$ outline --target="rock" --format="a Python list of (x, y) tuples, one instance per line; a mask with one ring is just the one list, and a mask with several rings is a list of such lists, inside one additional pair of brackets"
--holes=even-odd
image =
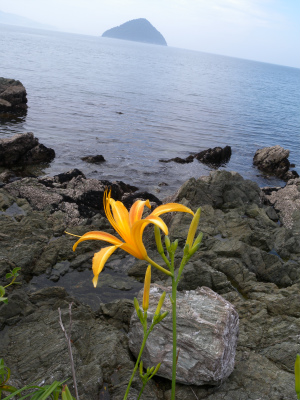
[(157, 197), (150, 193), (146, 192), (136, 192), (138, 193), (130, 194), (124, 198), (123, 202), (125, 206), (129, 209), (136, 200), (149, 200), (152, 206), (152, 209), (158, 206), (159, 205), (163, 204), (162, 203)]
[(231, 148), (230, 146), (226, 146), (223, 148), (220, 147), (210, 148), (199, 153), (195, 155), (195, 158), (199, 161), (205, 164), (207, 164), (215, 166), (219, 166), (223, 165), (228, 162), (231, 156), (232, 152)]
[[(176, 380), (181, 383), (198, 385), (209, 384), (215, 385), (226, 379), (233, 372), (238, 333), (238, 315), (233, 306), (228, 302), (208, 288), (202, 287), (193, 291), (179, 292), (177, 296), (177, 343), (179, 354), (177, 368)], [(159, 324), (155, 326), (147, 341), (142, 357), (145, 368), (162, 363), (157, 375), (170, 379), (172, 375), (172, 325), (171, 311), (172, 307), (169, 297), (172, 289), (155, 284), (151, 286), (148, 314), (148, 326), (150, 325), (160, 297), (164, 290), (167, 294), (162, 311), (169, 311), (169, 315)], [(129, 335), (129, 346), (136, 358), (142, 342), (143, 328), (135, 312), (131, 320)], [(141, 305), (142, 299), (141, 291), (138, 298)]]
[(86, 156), (81, 158), (81, 160), (82, 160), (89, 163), (101, 163), (105, 161), (106, 161), (102, 155), (98, 155), (94, 156)]
[(296, 171), (289, 171), (290, 163), (288, 159), (290, 152), (278, 145), (270, 147), (266, 147), (262, 149), (258, 149), (255, 154), (253, 160), (253, 164), (263, 171), (269, 173), (273, 174), (282, 179), (287, 180), (299, 177)]
[(112, 191), (112, 197), (116, 200), (121, 200), (126, 193), (136, 190), (136, 188), (120, 181), (112, 182), (93, 179), (86, 179), (84, 175), (79, 170), (75, 169), (68, 172), (51, 177), (41, 178), (26, 178), (7, 184), (5, 187), (6, 192), (16, 197), (26, 199), (34, 209), (40, 211), (63, 212), (69, 224), (79, 223), (84, 218), (89, 218), (102, 211), (103, 213), (103, 197), (105, 189), (110, 187)]
[(296, 178), (288, 181), (285, 187), (281, 188), (261, 188), (264, 194), (264, 198), (267, 203), (272, 205), (280, 215), (280, 219), (283, 224), (286, 228), (294, 230), (296, 232), (300, 233), (300, 178)]
[(25, 88), (20, 81), (12, 79), (8, 79), (0, 77), (0, 111), (10, 112), (11, 111), (22, 111), (27, 109), (27, 94)]
[(185, 163), (189, 163), (193, 162), (194, 158), (195, 157), (191, 155), (187, 157), (188, 158), (183, 159), (179, 157), (177, 157), (170, 159), (166, 160), (162, 159), (158, 160), (161, 162), (168, 163), (172, 161), (174, 161), (174, 162), (183, 164)]
[(0, 139), (0, 166), (5, 167), (10, 167), (18, 165), (25, 165), (51, 162), (55, 156), (54, 150), (46, 147), (39, 143), (38, 139), (34, 137), (33, 133), (25, 133), (23, 134), (18, 134), (8, 139)]
[(228, 162), (231, 156), (231, 146), (227, 146), (223, 148), (219, 147), (216, 147), (212, 149), (210, 148), (194, 155), (190, 155), (184, 159), (179, 157), (171, 158), (173, 159), (164, 160), (162, 159), (158, 161), (162, 162), (167, 163), (172, 161), (183, 164), (185, 163), (189, 163), (193, 162), (194, 158), (203, 163), (210, 165), (214, 167), (218, 167)]
[[(63, 380), (72, 376), (66, 341), (58, 321), (58, 307), (61, 307), (63, 323), (68, 330), (69, 322), (68, 310), (69, 303), (73, 302), (72, 313), (72, 348), (80, 399), (85, 400), (98, 400), (103, 387), (109, 388), (110, 400), (118, 400), (123, 398), (134, 365), (127, 346), (127, 340), (125, 332), (102, 319), (97, 318), (89, 307), (80, 303), (69, 296), (63, 288), (57, 287), (51, 287), (28, 295), (23, 290), (16, 290), (10, 297), (9, 306), (0, 305), (0, 353), (11, 370), (11, 376), (20, 378), (21, 387), (32, 382), (44, 382), (49, 385), (55, 380)], [(130, 306), (125, 302), (120, 302), (118, 310), (114, 311), (108, 306), (107, 314), (116, 313), (116, 317), (120, 324), (126, 324), (127, 315), (130, 311)], [(155, 384), (151, 383), (145, 394), (145, 400), (157, 400)], [(131, 395), (140, 390), (141, 384), (137, 378), (134, 383)], [(72, 380), (68, 384), (73, 395)]]

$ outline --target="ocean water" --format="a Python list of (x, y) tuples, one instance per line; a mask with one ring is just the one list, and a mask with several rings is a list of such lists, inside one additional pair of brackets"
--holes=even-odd
[[(0, 138), (6, 138), (18, 133), (31, 131), (39, 138), (40, 142), (55, 149), (56, 158), (42, 173), (52, 175), (77, 167), (91, 178), (114, 180), (121, 180), (153, 193), (162, 198), (174, 192), (187, 178), (207, 175), (211, 169), (196, 160), (190, 164), (162, 163), (158, 161), (178, 156), (183, 158), (210, 147), (231, 145), (233, 153), (231, 159), (222, 169), (237, 171), (246, 178), (256, 181), (260, 186), (285, 184), (278, 179), (264, 176), (252, 164), (254, 153), (259, 148), (278, 144), (290, 150), (290, 162), (297, 164), (295, 170), (300, 174), (300, 69), (181, 49), (96, 37), (0, 25), (0, 76), (20, 80), (26, 88), (29, 108), (25, 117), (0, 120)], [(84, 156), (102, 154), (107, 161), (99, 165), (84, 163), (80, 158)], [(169, 186), (159, 186), (163, 182)]]

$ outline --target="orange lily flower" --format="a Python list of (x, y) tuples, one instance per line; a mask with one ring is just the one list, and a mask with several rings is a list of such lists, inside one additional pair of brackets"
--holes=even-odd
[(138, 200), (132, 206), (129, 212), (122, 202), (111, 199), (111, 191), (106, 190), (104, 194), (104, 211), (109, 221), (115, 230), (124, 241), (124, 242), (111, 234), (100, 231), (92, 231), (85, 234), (73, 245), (73, 252), (79, 243), (86, 240), (102, 240), (112, 244), (113, 246), (103, 248), (98, 252), (94, 254), (92, 267), (94, 275), (93, 282), (95, 288), (97, 285), (98, 277), (108, 259), (116, 249), (120, 247), (128, 253), (139, 259), (143, 259), (160, 270), (168, 275), (172, 276), (172, 273), (159, 265), (150, 259), (144, 246), (142, 239), (143, 232), (146, 226), (151, 223), (158, 226), (168, 236), (168, 228), (164, 222), (159, 216), (164, 213), (178, 211), (194, 214), (189, 208), (177, 203), (170, 203), (159, 206), (148, 216), (144, 219), (141, 218), (144, 210), (144, 205), (151, 209), (149, 200), (144, 201)]

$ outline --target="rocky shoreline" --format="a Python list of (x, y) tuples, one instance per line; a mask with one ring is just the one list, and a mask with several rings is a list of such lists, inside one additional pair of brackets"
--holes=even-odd
[[(91, 307), (77, 297), (75, 286), (86, 286), (85, 299), (93, 291), (92, 284), (91, 260), (95, 251), (99, 250), (99, 242), (89, 241), (82, 244), (74, 254), (72, 250), (73, 238), (64, 234), (65, 229), (79, 235), (92, 230), (113, 231), (103, 213), (102, 199), (105, 186), (111, 186), (114, 199), (122, 200), (128, 208), (136, 198), (149, 198), (155, 208), (161, 201), (148, 193), (140, 194), (135, 187), (122, 183), (88, 179), (77, 169), (52, 177), (41, 178), (31, 177), (4, 182), (0, 190), (0, 285), (6, 283), (5, 274), (15, 267), (21, 267), (22, 285), (9, 290), (9, 306), (0, 305), (0, 355), (10, 367), (16, 384), (22, 385), (37, 380), (49, 382), (54, 379), (63, 379), (71, 375), (64, 336), (59, 326), (57, 308), (61, 306), (63, 317), (67, 318), (69, 302), (73, 301), (73, 344), (75, 364), (78, 376), (80, 399), (85, 400), (108, 399), (121, 400), (135, 361), (128, 345), (129, 322), (134, 309), (132, 299), (140, 290), (146, 267), (145, 263), (118, 252), (108, 261), (103, 276), (108, 288), (122, 294), (113, 301), (94, 301)], [(180, 202), (194, 210), (202, 206), (200, 229), (204, 234), (203, 243), (199, 251), (185, 268), (179, 287), (181, 291), (194, 290), (202, 286), (210, 288), (234, 306), (239, 315), (240, 325), (234, 372), (219, 386), (194, 386), (178, 384), (176, 399), (238, 400), (242, 399), (287, 400), (294, 398), (294, 361), (299, 348), (300, 314), (300, 178), (290, 179), (284, 188), (259, 188), (256, 183), (244, 179), (237, 173), (217, 170), (204, 177), (188, 180), (168, 201)], [(183, 248), (190, 220), (187, 215), (178, 213), (164, 218), (170, 228), (170, 237), (179, 239), (178, 255)], [(170, 399), (170, 382), (163, 378), (155, 378), (144, 393), (143, 399)], [(152, 230), (144, 232), (144, 241), (151, 257), (157, 261)], [(90, 275), (90, 280), (74, 282), (72, 288), (61, 285), (74, 271), (78, 274)], [(156, 269), (151, 277), (153, 282), (165, 285), (171, 283)], [(32, 281), (41, 277), (50, 284), (37, 290)], [(140, 384), (138, 378), (133, 383), (132, 399), (136, 398)]]

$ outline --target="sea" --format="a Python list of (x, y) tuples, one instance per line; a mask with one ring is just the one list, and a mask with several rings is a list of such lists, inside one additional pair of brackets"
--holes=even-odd
[[(256, 150), (267, 146), (280, 145), (290, 150), (289, 161), (295, 165), (295, 169), (300, 175), (300, 69), (189, 50), (112, 39), (92, 36), (25, 28), (0, 24), (0, 76), (20, 80), (27, 90), (28, 110), (26, 115), (0, 119), (0, 138), (8, 138), (18, 133), (31, 132), (45, 145), (55, 150), (56, 158), (50, 165), (42, 168), (39, 174), (52, 176), (75, 168), (79, 169), (89, 178), (111, 180), (120, 180), (152, 193), (161, 199), (173, 193), (189, 178), (208, 175), (213, 168), (194, 160), (191, 164), (161, 163), (160, 159), (183, 158), (209, 148), (228, 145), (232, 147), (232, 158), (221, 169), (239, 172), (243, 177), (255, 181), (261, 186), (283, 186), (284, 182), (274, 177), (264, 175), (251, 163)], [(80, 159), (86, 155), (103, 155), (106, 161), (100, 164), (88, 164)]]

